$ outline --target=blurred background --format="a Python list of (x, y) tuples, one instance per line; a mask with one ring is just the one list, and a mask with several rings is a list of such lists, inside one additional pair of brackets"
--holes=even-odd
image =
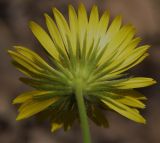
[[(21, 83), (18, 79), (21, 75), (10, 63), (11, 60), (7, 53), (7, 50), (12, 48), (13, 45), (22, 45), (27, 46), (39, 52), (41, 48), (31, 33), (28, 27), (28, 21), (33, 20), (44, 26), (44, 20), (43, 13), (46, 12), (51, 15), (51, 7), (57, 7), (66, 17), (68, 4), (73, 4), (77, 9), (78, 3), (83, 2), (89, 12), (92, 5), (97, 4), (101, 13), (107, 8), (110, 12), (112, 17), (119, 15), (123, 16), (124, 23), (132, 23), (137, 29), (137, 35), (142, 37), (143, 41), (142, 43), (147, 43), (153, 46), (149, 51), (150, 55), (146, 60), (131, 71), (136, 76), (148, 76), (153, 78), (160, 82), (160, 8), (160, 0), (136, 0), (132, 1), (126, 0), (0, 0), (0, 143), (82, 143), (79, 125), (75, 123), (72, 129), (66, 133), (62, 129), (54, 134), (50, 133), (50, 127), (49, 123), (45, 123), (41, 124), (36, 122), (34, 117), (23, 121), (17, 122), (15, 120), (17, 112), (16, 111), (16, 107), (11, 104), (13, 98), (22, 92), (28, 90), (28, 87)], [(140, 91), (148, 97), (147, 108), (141, 112), (147, 119), (147, 124), (145, 125), (138, 124), (128, 120), (115, 113), (106, 112), (111, 128), (105, 129), (98, 127), (91, 122), (90, 123), (93, 143), (160, 143), (160, 85), (158, 84)]]

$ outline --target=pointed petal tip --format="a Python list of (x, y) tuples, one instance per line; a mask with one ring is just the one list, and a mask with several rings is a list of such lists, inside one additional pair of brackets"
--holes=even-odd
[(12, 53), (12, 50), (7, 50), (8, 54)]
[(55, 7), (53, 7), (52, 10), (54, 14), (58, 12), (58, 9)]
[(31, 30), (37, 26), (39, 25), (37, 23), (33, 21), (29, 21), (29, 27)]
[(72, 4), (69, 4), (68, 7), (68, 11), (69, 13), (75, 11), (75, 9)]
[(56, 7), (52, 8), (52, 11), (55, 18), (58, 17), (63, 16), (61, 12), (56, 8), (54, 8)]
[(158, 82), (152, 78), (148, 78), (148, 81), (150, 81), (150, 85), (148, 86), (156, 84)]
[(117, 16), (113, 19), (112, 24), (113, 22), (120, 23), (121, 25), (122, 21), (122, 17), (123, 16), (119, 15)]
[(105, 10), (104, 13), (106, 15), (110, 17), (110, 11), (109, 10)]
[(57, 130), (53, 127), (51, 129), (52, 134), (53, 132), (54, 134)]
[(148, 44), (144, 46), (146, 46), (146, 49), (148, 49), (152, 46)]
[(59, 130), (59, 129), (63, 127), (63, 124), (56, 123), (52, 124), (51, 131), (51, 132), (55, 132)]
[(141, 118), (138, 120), (137, 121), (133, 120), (135, 122), (142, 124), (146, 124), (146, 120), (142, 115)]
[(115, 17), (115, 19), (122, 20), (122, 15), (119, 15)]
[(34, 21), (29, 21), (29, 25), (31, 25), (35, 23)]
[(72, 4), (68, 4), (68, 8), (71, 9), (69, 8), (73, 8)]
[(46, 13), (44, 13), (44, 17), (47, 18), (49, 15)]
[(7, 51), (7, 52), (12, 58), (12, 56), (14, 53), (14, 51), (10, 50)]
[(17, 102), (15, 98), (12, 102), (12, 104), (17, 104)]
[(13, 99), (12, 103), (13, 105), (22, 103), (21, 101), (20, 103), (19, 97), (19, 95), (17, 98)]
[(147, 122), (145, 118), (141, 123), (144, 124), (148, 123)]
[(29, 21), (29, 25), (28, 23), (30, 29), (34, 28), (32, 27), (35, 26), (35, 22), (33, 21)]
[(17, 49), (17, 48), (21, 47), (19, 46), (14, 45), (13, 48)]
[[(139, 113), (140, 117), (139, 120), (136, 121), (137, 123), (146, 124), (146, 119), (140, 114)], [(134, 121), (135, 121), (135, 120), (134, 119)]]
[(143, 116), (139, 114), (140, 116), (141, 117), (137, 120), (130, 119), (133, 121), (141, 124), (146, 124), (146, 120)]
[(84, 8), (84, 4), (81, 2), (79, 2), (79, 6), (83, 6)]
[(80, 2), (78, 6), (78, 9), (86, 9), (84, 4), (81, 2)]
[(53, 134), (55, 132), (52, 126), (51, 131)]
[(45, 20), (46, 22), (49, 21), (50, 17), (47, 13), (44, 13)]
[(157, 82), (157, 81), (153, 79), (153, 83), (156, 84)]
[[(148, 98), (144, 96), (143, 99), (140, 100), (148, 100)], [(146, 108), (146, 105), (145, 106)]]
[(93, 4), (92, 9), (98, 10), (98, 6), (95, 4)]
[(25, 118), (19, 115), (16, 117), (16, 121), (20, 121), (21, 120)]

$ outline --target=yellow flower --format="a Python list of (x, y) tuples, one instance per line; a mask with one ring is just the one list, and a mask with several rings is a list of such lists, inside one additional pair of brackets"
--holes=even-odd
[[(21, 81), (35, 89), (35, 90), (23, 93), (16, 98), (13, 102), (15, 104), (20, 104), (17, 120), (25, 119), (33, 115), (38, 114), (51, 121), (53, 131), (62, 127), (66, 130), (70, 128), (75, 120), (79, 118), (79, 108), (81, 108), (80, 100), (84, 100), (85, 107), (88, 117), (92, 119), (99, 126), (107, 127), (108, 123), (106, 118), (100, 109), (110, 109), (136, 122), (145, 123), (145, 119), (139, 114), (138, 108), (143, 108), (146, 106), (141, 102), (147, 98), (134, 89), (149, 86), (156, 82), (151, 78), (129, 76), (126, 71), (135, 66), (145, 59), (148, 55), (147, 51), (149, 47), (148, 45), (139, 46), (141, 39), (135, 37), (135, 28), (131, 25), (122, 25), (121, 17), (117, 16), (109, 25), (109, 14), (106, 10), (100, 18), (99, 15), (97, 6), (93, 6), (89, 18), (88, 17), (84, 5), (80, 4), (78, 8), (78, 14), (70, 4), (69, 9), (69, 22), (67, 22), (63, 15), (54, 7), (53, 11), (55, 22), (49, 15), (45, 14), (45, 19), (49, 34), (39, 25), (34, 22), (30, 22), (30, 28), (34, 35), (46, 51), (47, 57), (49, 58), (48, 62), (42, 59), (39, 55), (25, 47), (15, 46), (15, 51), (9, 51), (9, 53), (13, 59), (13, 64), (28, 77), (20, 78)], [(81, 97), (76, 96), (79, 92)]]

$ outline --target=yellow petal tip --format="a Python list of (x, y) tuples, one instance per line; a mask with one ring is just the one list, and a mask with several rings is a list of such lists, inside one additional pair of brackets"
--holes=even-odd
[(45, 15), (43, 16), (48, 17), (48, 14), (46, 13), (43, 14)]
[(18, 115), (16, 119), (16, 121), (19, 121), (23, 119), (23, 117), (19, 115)]
[(44, 13), (45, 20), (47, 21), (50, 17), (47, 13)]
[(38, 25), (33, 21), (30, 21), (29, 24), (29, 28), (32, 29), (34, 29), (32, 28), (36, 26), (34, 25)]
[(17, 102), (15, 98), (12, 102), (12, 104), (17, 104)]
[(53, 13), (59, 12), (58, 11), (58, 9), (54, 7), (52, 9)]
[(141, 123), (146, 124), (148, 122), (144, 119)]

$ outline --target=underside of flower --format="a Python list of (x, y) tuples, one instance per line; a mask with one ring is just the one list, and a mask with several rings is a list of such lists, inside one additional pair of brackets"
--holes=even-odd
[(69, 22), (67, 22), (62, 14), (55, 8), (53, 8), (55, 23), (49, 15), (45, 14), (46, 23), (49, 34), (43, 30), (41, 26), (34, 22), (30, 22), (30, 28), (34, 35), (46, 51), (49, 61), (47, 62), (42, 59), (39, 55), (25, 47), (15, 46), (15, 51), (9, 51), (9, 53), (13, 59), (13, 64), (28, 77), (26, 77), (19, 79), (23, 82), (34, 88), (36, 90), (23, 93), (14, 100), (13, 103), (20, 104), (19, 113), (17, 120), (27, 118), (38, 113), (38, 115), (45, 119), (50, 119), (52, 124), (52, 131), (62, 127), (66, 130), (70, 128), (74, 120), (79, 118), (76, 94), (80, 88), (88, 115), (97, 125), (107, 127), (108, 123), (106, 118), (100, 109), (110, 109), (136, 122), (145, 123), (145, 119), (140, 114), (137, 108), (144, 108), (145, 106), (141, 100), (145, 100), (147, 98), (133, 89), (149, 86), (155, 83), (154, 79), (142, 77), (133, 77), (126, 73), (126, 71), (135, 66), (145, 59), (148, 55), (147, 51), (149, 47), (148, 45), (139, 46), (141, 39), (135, 37), (135, 28), (131, 25), (122, 25), (121, 17), (117, 16), (112, 22), (109, 22), (109, 14), (106, 10), (100, 18), (99, 15), (97, 6), (93, 6), (89, 18), (88, 17), (84, 5), (81, 4), (78, 9), (78, 14), (70, 4), (69, 9)]

